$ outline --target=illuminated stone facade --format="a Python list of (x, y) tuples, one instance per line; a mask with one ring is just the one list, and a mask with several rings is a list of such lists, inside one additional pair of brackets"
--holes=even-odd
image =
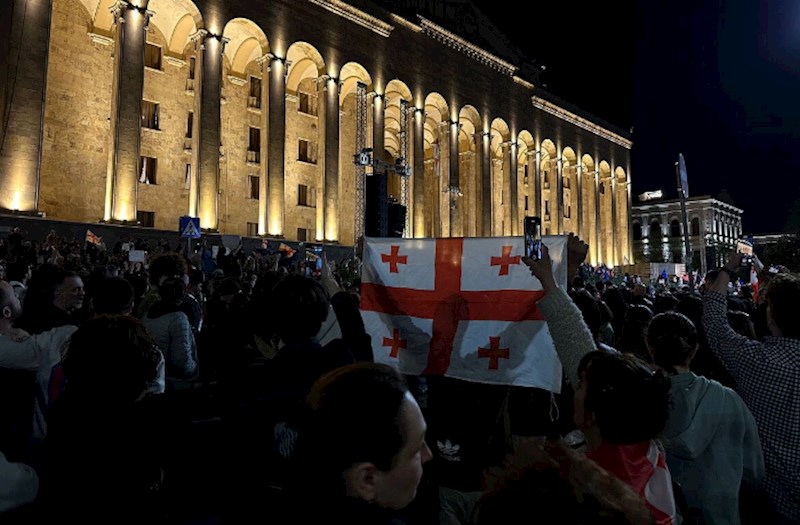
[[(687, 221), (691, 248), (695, 257), (694, 268), (703, 272), (725, 263), (736, 248), (737, 242), (743, 238), (742, 217), (744, 211), (729, 202), (708, 196), (695, 196), (686, 200)], [(635, 252), (647, 259), (678, 263), (687, 262), (680, 202), (678, 199), (666, 199), (633, 205), (631, 214), (632, 220), (632, 238)]]
[[(412, 170), (410, 178), (389, 174), (389, 194), (408, 206), (406, 237), (520, 235), (524, 215), (540, 215), (546, 234), (576, 232), (590, 243), (590, 261), (614, 265), (632, 263), (630, 216), (630, 138), (536, 87), (525, 71), (417, 14), (400, 16), (375, 7), (358, 9), (338, 0), (292, 0), (264, 2), (237, 0), (29, 0), (27, 16), (2, 21), (12, 34), (8, 54), (17, 61), (4, 70), (16, 92), (3, 91), (6, 127), (0, 159), (0, 209), (42, 213), (57, 219), (136, 223), (164, 229), (176, 229), (180, 215), (199, 216), (203, 229), (241, 235), (261, 235), (352, 244), (362, 231), (364, 170), (354, 164), (353, 155), (363, 147), (373, 148), (375, 158), (392, 164), (401, 156)], [(21, 33), (34, 41), (13, 41)]]

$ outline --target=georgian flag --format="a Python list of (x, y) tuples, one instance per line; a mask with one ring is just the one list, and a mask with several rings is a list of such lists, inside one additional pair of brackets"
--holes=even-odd
[[(486, 238), (410, 239), (386, 238), (365, 238), (361, 296), (362, 316), (371, 339), (375, 361), (397, 365), (403, 373), (414, 375), (441, 375), (483, 383), (516, 385), (541, 388), (554, 392), (560, 392), (562, 372), (548, 329), (535, 303), (543, 296), (541, 286), (521, 260), (523, 245), (523, 237), (494, 237)], [(546, 236), (542, 241), (548, 246), (557, 282), (566, 287), (566, 236)]]

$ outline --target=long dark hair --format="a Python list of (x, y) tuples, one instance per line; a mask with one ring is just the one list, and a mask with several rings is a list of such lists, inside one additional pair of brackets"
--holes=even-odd
[(675, 373), (675, 366), (687, 366), (695, 354), (698, 345), (699, 339), (695, 325), (687, 316), (676, 312), (664, 312), (653, 317), (646, 331), (646, 342), (655, 364), (670, 373)]

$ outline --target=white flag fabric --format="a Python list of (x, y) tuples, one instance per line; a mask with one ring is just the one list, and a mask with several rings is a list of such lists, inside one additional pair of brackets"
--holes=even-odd
[[(371, 339), (375, 361), (396, 365), (406, 375), (442, 375), (476, 382), (536, 387), (559, 393), (561, 387), (561, 367), (548, 330), (535, 304), (543, 296), (541, 285), (522, 262), (523, 237), (493, 237), (485, 238), (411, 239), (387, 238), (365, 238), (361, 295), (362, 316)], [(566, 287), (567, 236), (545, 236), (542, 241), (548, 246), (557, 282)]]

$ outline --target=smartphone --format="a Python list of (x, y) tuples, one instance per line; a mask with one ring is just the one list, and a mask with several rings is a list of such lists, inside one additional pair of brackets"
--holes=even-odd
[(739, 240), (737, 243), (737, 253), (740, 253), (744, 255), (740, 265), (749, 267), (753, 261), (753, 248), (752, 243), (746, 240)]
[(542, 256), (541, 225), (541, 221), (540, 217), (533, 217), (529, 216), (524, 218), (524, 244), (525, 256), (538, 261)]

